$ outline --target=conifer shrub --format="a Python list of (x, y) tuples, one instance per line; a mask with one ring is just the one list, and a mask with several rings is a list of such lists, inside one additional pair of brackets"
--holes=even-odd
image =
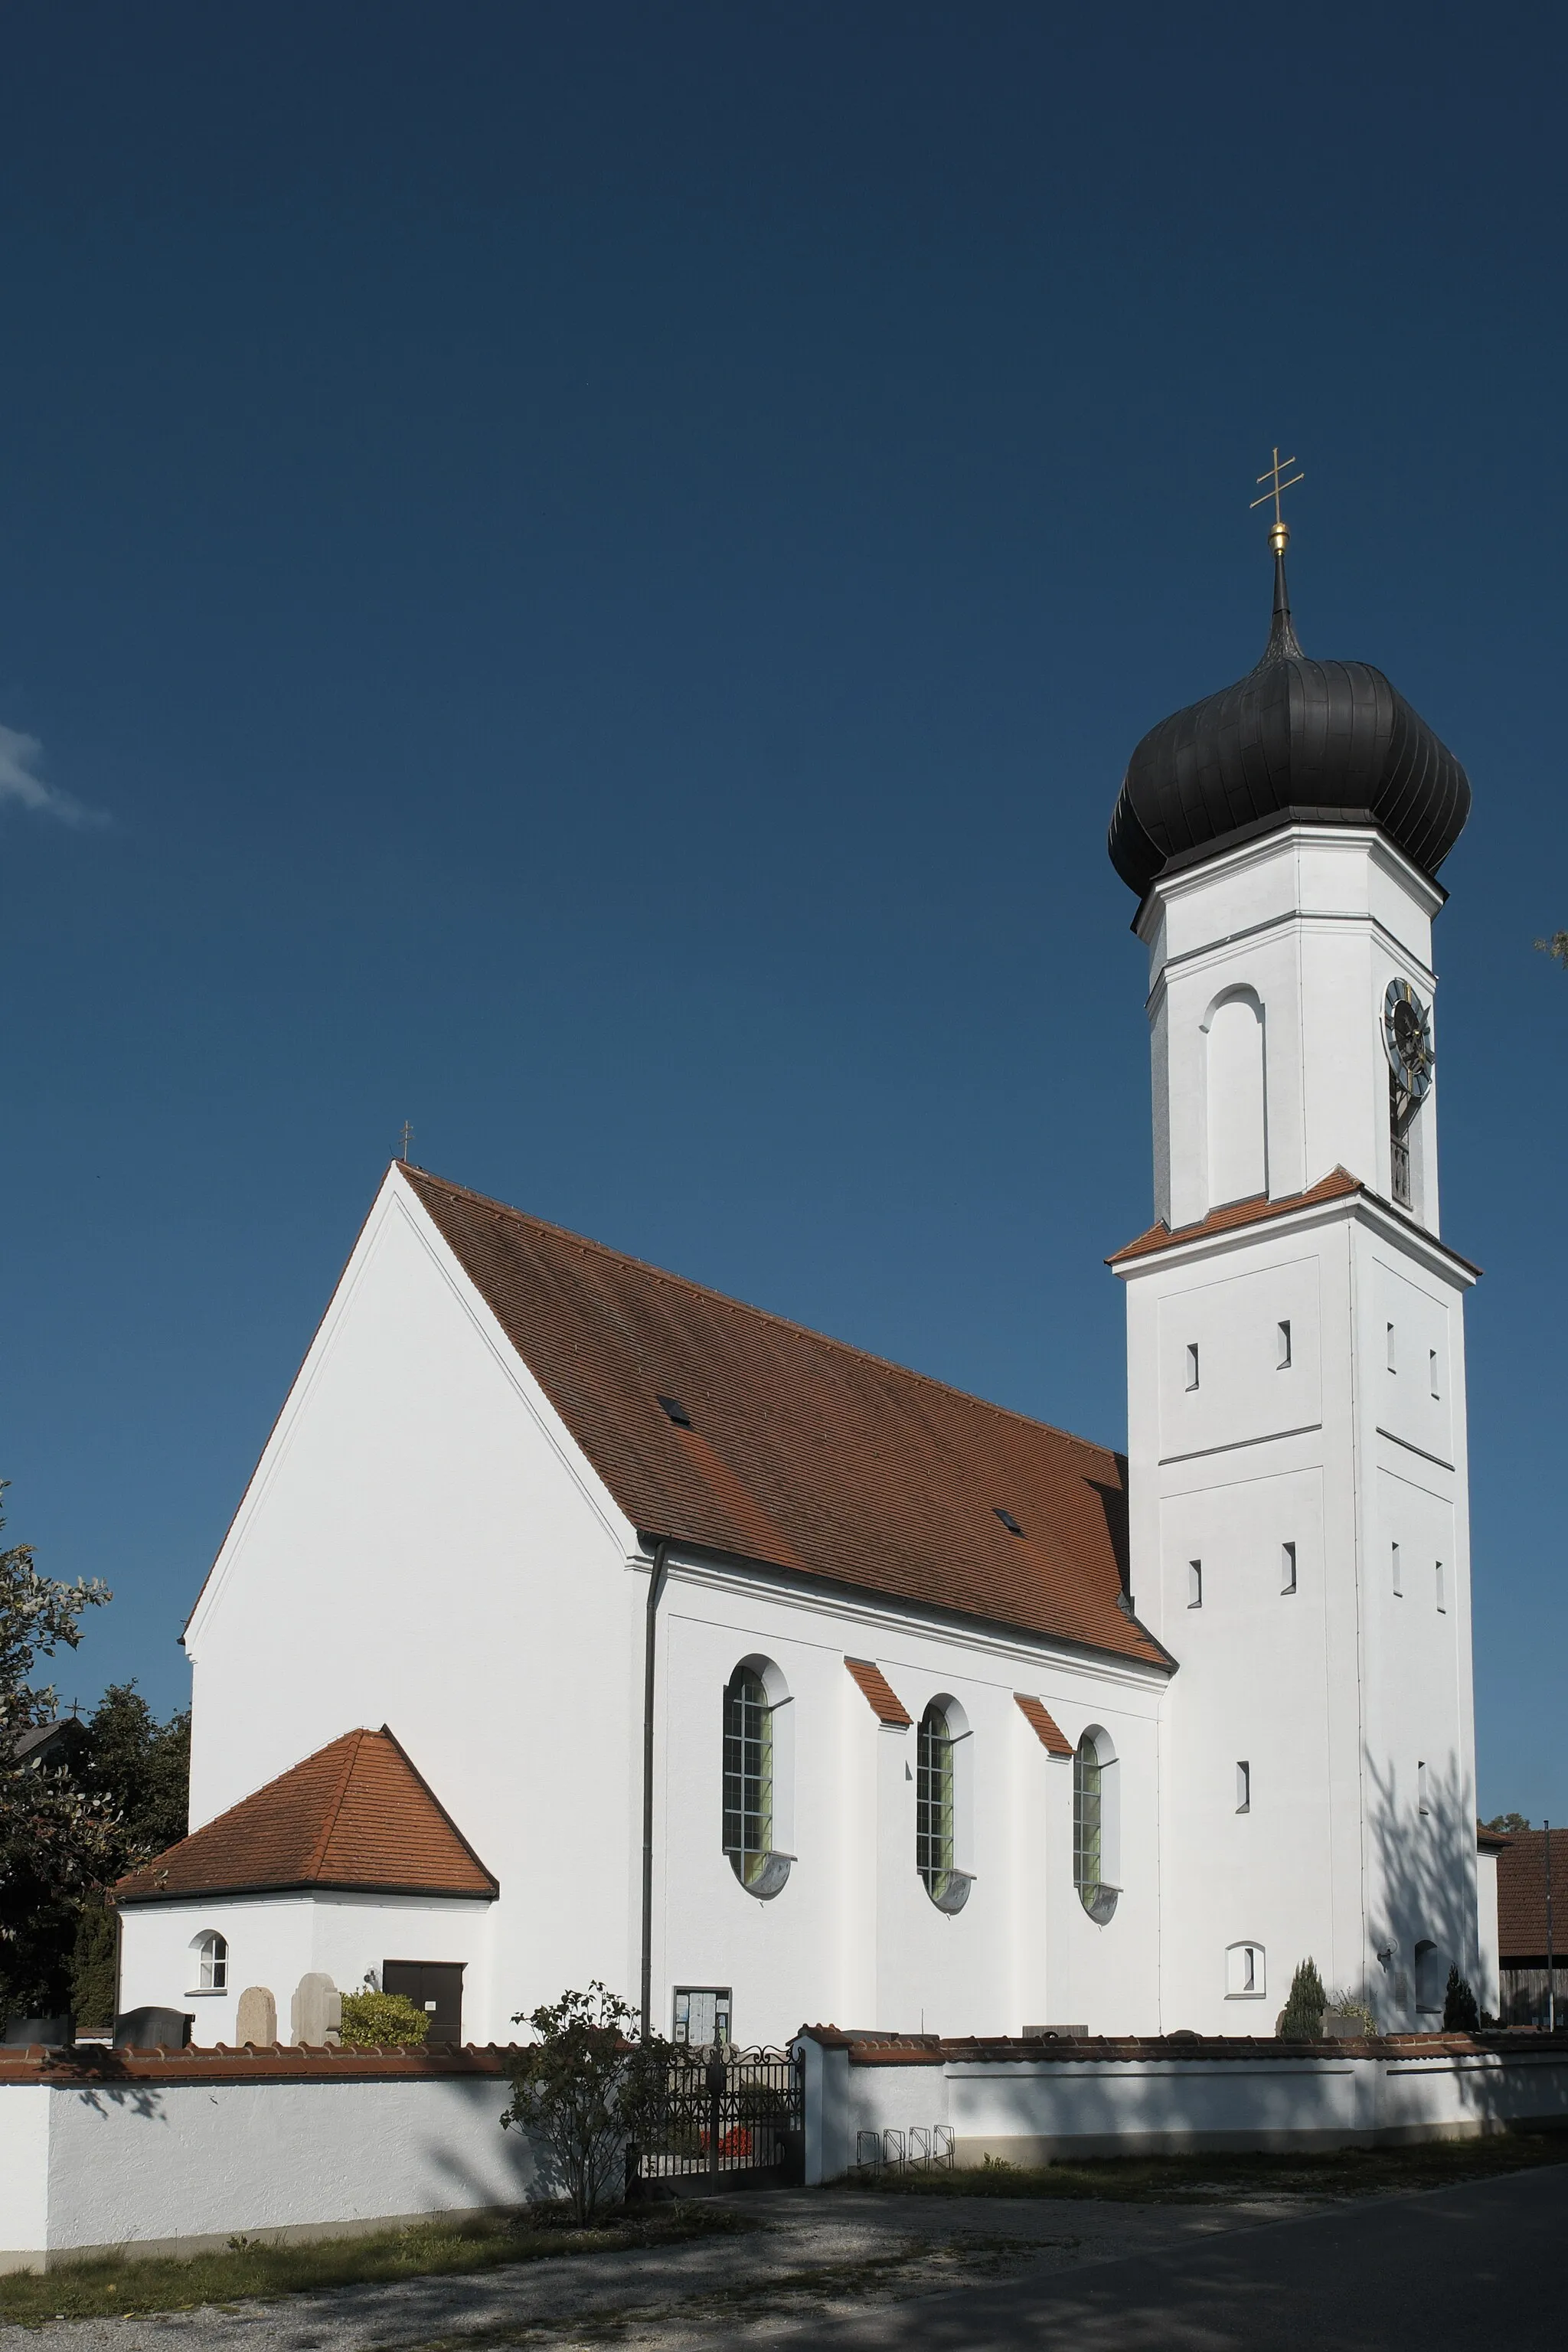
[(1286, 2004), (1277, 2020), (1276, 2032), (1278, 2038), (1317, 2041), (1322, 2038), (1324, 2011), (1327, 2006), (1327, 1995), (1314, 1960), (1310, 1956), (1297, 1966)]
[(1473, 1990), (1468, 1980), (1461, 1976), (1457, 1967), (1451, 1967), (1447, 1977), (1443, 2016), (1444, 2032), (1476, 2032), (1480, 2026), (1479, 2005)]
[(341, 2046), (351, 2049), (369, 2049), (394, 2046), (417, 2046), (426, 2041), (431, 2021), (428, 2014), (404, 1995), (369, 1990), (342, 1995)]

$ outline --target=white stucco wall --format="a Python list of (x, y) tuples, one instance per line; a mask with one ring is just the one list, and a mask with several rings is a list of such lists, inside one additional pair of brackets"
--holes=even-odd
[[(595, 1977), (635, 1992), (643, 1573), (626, 1566), (636, 1538), (409, 1191), (390, 1172), (194, 1612), (185, 1641), (193, 1664), (192, 1825), (199, 1825), (349, 1728), (387, 1723), (502, 1888), (490, 1919), (462, 1927), (474, 1939), (464, 2030), (477, 2041), (509, 2038), (510, 2016)], [(268, 1980), (242, 1963), (241, 1983)]]
[(928, 2063), (852, 2061), (847, 2051), (805, 2044), (807, 2180), (833, 2180), (858, 2160), (858, 2135), (947, 2125), (954, 2134), (956, 2164), (977, 2166), (989, 2155), (1023, 2165), (1089, 2155), (1164, 2150), (1313, 2147), (1467, 2137), (1519, 2126), (1568, 2126), (1568, 2054), (1418, 2043), (1388, 2049), (1323, 2044), (1321, 2055), (1175, 2055), (1151, 2049), (1133, 2055), (1046, 2059), (949, 2056)]
[[(802, 2022), (832, 2020), (898, 2030), (989, 2033), (1065, 2021), (1100, 2029), (1156, 2025), (1160, 1879), (1157, 1843), (1158, 1715), (1164, 1673), (1029, 1643), (937, 1630), (888, 1612), (677, 1564), (662, 1609), (655, 2021), (668, 2032), (675, 1986), (722, 1986), (733, 1991), (735, 2036), (742, 2044), (786, 2040)], [(794, 1789), (777, 1792), (790, 1823), (777, 1842), (798, 1857), (781, 1894), (761, 1902), (740, 1885), (721, 1848), (722, 1693), (737, 1664), (761, 1656), (778, 1667), (790, 1694)], [(881, 1727), (843, 1663), (847, 1654), (875, 1660), (916, 1726), (932, 1699), (957, 1700), (969, 1727), (960, 1751), (956, 1864), (976, 1881), (963, 1910), (950, 1916), (934, 1907), (915, 1868), (916, 1732)], [(1072, 1885), (1071, 1767), (1048, 1757), (1015, 1702), (1016, 1691), (1040, 1697), (1071, 1741), (1092, 1724), (1110, 1732), (1121, 1778), (1122, 1895), (1108, 1926), (1089, 1920)]]
[[(1118, 1266), (1127, 1284), (1131, 1577), (1139, 1613), (1180, 1663), (1163, 1714), (1161, 1770), (1165, 1877), (1164, 2024), (1211, 2032), (1269, 2031), (1297, 1963), (1310, 1955), (1329, 1986), (1367, 1996), (1390, 2028), (1417, 2025), (1417, 1952), (1427, 1944), (1473, 1978), (1479, 1970), (1462, 1301), (1471, 1274), (1437, 1244), (1434, 1094), (1423, 1107), (1415, 1217), (1356, 1196), (1192, 1240)], [(1263, 1012), (1269, 1194), (1292, 1195), (1340, 1165), (1388, 1192), (1388, 1080), (1380, 1023), (1386, 980), (1405, 975), (1431, 1003), (1430, 920), (1439, 895), (1373, 835), (1294, 826), (1157, 886), (1142, 924), (1151, 949), (1156, 1148), (1173, 1223), (1202, 1219), (1211, 1205), (1203, 1110), (1206, 1019), (1239, 990)], [(1262, 1954), (1252, 1995), (1238, 1994), (1226, 1956), (1246, 1941)], [(1250, 1766), (1247, 1809), (1237, 1810), (1241, 1763)], [(1295, 1549), (1294, 1591), (1286, 1590), (1284, 1546)]]
[[(274, 1995), (279, 2041), (290, 2042), (290, 1999), (306, 1972), (325, 1972), (343, 1992), (362, 1990), (367, 1972), (379, 1974), (387, 1958), (464, 1962), (463, 2039), (511, 2038), (473, 2031), (477, 2021), (490, 2021), (496, 2006), (490, 1977), (491, 1906), (485, 1903), (323, 1894), (135, 1905), (121, 1912), (120, 2011), (161, 2005), (193, 2015), (192, 2041), (202, 2045), (237, 2042), (238, 1999), (247, 1987), (263, 1987)], [(222, 1992), (202, 1991), (195, 1945), (204, 1933), (214, 1928), (228, 1938), (228, 1983)]]
[(48, 2260), (119, 2248), (192, 2253), (237, 2233), (328, 2234), (417, 2217), (514, 2205), (527, 2196), (536, 2174), (526, 2137), (499, 2126), (510, 2088), (499, 2076), (370, 2081), (136, 2081), (84, 2087), (0, 2083), (0, 2269), (43, 2266)]

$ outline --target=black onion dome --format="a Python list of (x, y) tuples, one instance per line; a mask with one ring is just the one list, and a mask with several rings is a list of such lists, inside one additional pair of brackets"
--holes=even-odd
[(1374, 825), (1414, 864), (1433, 877), (1467, 822), (1471, 802), (1470, 783), (1461, 764), (1378, 669), (1363, 662), (1310, 660), (1302, 655), (1292, 627), (1282, 553), (1277, 556), (1274, 618), (1268, 647), (1257, 667), (1243, 680), (1167, 718), (1142, 738), (1131, 756), (1110, 823), (1108, 849), (1119, 875), (1142, 897), (1165, 871), (1291, 822)]

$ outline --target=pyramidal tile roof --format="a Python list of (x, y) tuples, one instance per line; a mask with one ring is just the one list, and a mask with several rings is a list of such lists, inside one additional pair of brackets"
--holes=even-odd
[(396, 1173), (416, 1197), (619, 1507), (639, 1532), (1163, 1665), (1170, 1661), (1124, 1607), (1126, 1538), (1125, 1461), (1113, 1453), (608, 1249), (402, 1162)]
[(286, 1889), (355, 1890), (492, 1899), (500, 1884), (479, 1861), (386, 1726), (380, 1730), (355, 1729), (339, 1738), (119, 1881), (114, 1893), (120, 1905)]

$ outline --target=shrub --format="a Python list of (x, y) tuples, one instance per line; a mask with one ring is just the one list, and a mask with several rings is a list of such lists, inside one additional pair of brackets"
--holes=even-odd
[(1322, 2039), (1322, 2018), (1328, 2000), (1315, 1961), (1310, 1957), (1297, 1966), (1285, 2008), (1277, 2020), (1276, 2032), (1279, 2038), (1301, 2040)]
[(431, 2021), (427, 2014), (404, 1995), (370, 1990), (342, 1995), (341, 2046), (352, 2049), (416, 2045), (426, 2041)]
[(1447, 1977), (1443, 2016), (1443, 2030), (1447, 2032), (1476, 2032), (1480, 2021), (1477, 1999), (1468, 1980), (1461, 1976), (1457, 1967), (1451, 1967)]
[(566, 2194), (579, 2226), (589, 2222), (611, 2190), (624, 2186), (626, 2147), (646, 2122), (657, 2127), (668, 2055), (666, 2046), (654, 2041), (639, 2048), (633, 2031), (637, 2011), (595, 1979), (585, 1993), (567, 1990), (557, 2001), (513, 2019), (531, 2027), (537, 2039), (518, 2053), (512, 2066), (513, 2098), (500, 2121), (526, 2128), (534, 2140), (540, 2162), (540, 2183), (547, 2193)]

